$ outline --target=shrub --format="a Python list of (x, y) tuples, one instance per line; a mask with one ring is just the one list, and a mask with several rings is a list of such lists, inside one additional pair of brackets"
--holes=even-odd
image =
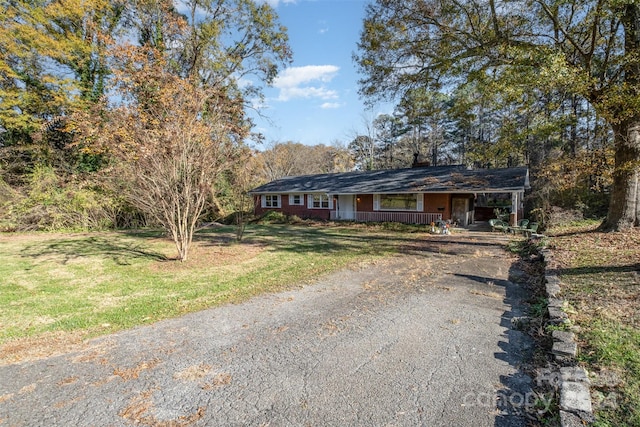
[(53, 168), (44, 166), (36, 166), (31, 174), (23, 197), (14, 197), (12, 201), (6, 205), (5, 216), (5, 223), (11, 223), (16, 230), (23, 231), (82, 230), (91, 230), (113, 228), (114, 224), (115, 199), (105, 192), (102, 188), (84, 180), (73, 180), (66, 182), (58, 176)]
[(10, 215), (10, 207), (20, 199), (21, 195), (9, 185), (0, 177), (0, 231), (10, 231), (15, 229), (15, 224)]
[(285, 224), (298, 225), (307, 224), (312, 221), (303, 219), (296, 215), (286, 215), (281, 212), (277, 211), (269, 211), (262, 215), (257, 221), (258, 223), (263, 224)]
[(286, 216), (281, 212), (277, 211), (268, 211), (258, 219), (258, 222), (262, 224), (287, 224), (288, 220)]

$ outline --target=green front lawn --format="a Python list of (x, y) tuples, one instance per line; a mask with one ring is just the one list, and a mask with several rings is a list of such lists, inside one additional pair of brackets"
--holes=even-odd
[(204, 230), (198, 233), (186, 263), (175, 262), (175, 246), (159, 232), (60, 234), (0, 234), (0, 345), (10, 345), (18, 340), (29, 340), (29, 345), (36, 345), (52, 334), (79, 334), (84, 338), (156, 321), (228, 302), (236, 302), (260, 293), (282, 290), (351, 264), (391, 254), (414, 237), (407, 232), (386, 231), (382, 228), (366, 227), (265, 225), (252, 225), (247, 228), (244, 241), (235, 243), (233, 228), (225, 227)]

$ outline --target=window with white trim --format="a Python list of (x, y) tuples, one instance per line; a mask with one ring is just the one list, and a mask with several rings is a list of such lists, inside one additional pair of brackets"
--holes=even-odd
[(263, 195), (262, 198), (262, 207), (265, 208), (280, 208), (281, 206), (280, 199), (280, 195)]
[(296, 206), (302, 206), (304, 203), (304, 198), (302, 194), (290, 194), (289, 197), (289, 205)]
[(374, 210), (397, 211), (423, 211), (423, 204), (421, 198), (421, 194), (376, 194), (374, 197)]
[(308, 209), (332, 209), (331, 204), (332, 206), (331, 199), (325, 194), (307, 194), (308, 204)]

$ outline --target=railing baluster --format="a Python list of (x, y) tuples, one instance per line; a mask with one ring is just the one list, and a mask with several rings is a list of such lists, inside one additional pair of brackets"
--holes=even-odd
[[(360, 222), (397, 222), (415, 224), (429, 224), (432, 222), (436, 222), (442, 219), (442, 214), (438, 213), (425, 213), (381, 212), (356, 212), (355, 219)], [(336, 218), (335, 212), (331, 212), (331, 219), (335, 220)]]

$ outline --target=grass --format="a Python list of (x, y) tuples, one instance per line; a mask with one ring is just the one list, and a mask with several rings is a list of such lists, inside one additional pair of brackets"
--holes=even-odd
[(21, 349), (60, 343), (70, 339), (78, 340), (160, 320), (224, 303), (241, 301), (259, 293), (282, 290), (346, 266), (395, 253), (415, 237), (403, 232), (391, 232), (381, 227), (326, 227), (279, 225), (253, 225), (247, 227), (243, 242), (235, 243), (233, 228), (225, 227), (203, 230), (197, 234), (187, 262), (175, 261), (175, 246), (160, 233), (155, 231), (70, 234), (0, 234), (0, 359), (12, 357), (11, 353)]
[(554, 252), (554, 259), (559, 262), (558, 270), (563, 284), (563, 293), (570, 303), (570, 318), (579, 328), (580, 351), (579, 360), (593, 375), (592, 395), (596, 408), (596, 426), (640, 426), (640, 229), (622, 233), (601, 233), (596, 230), (598, 222), (580, 222), (550, 230), (549, 246)]

